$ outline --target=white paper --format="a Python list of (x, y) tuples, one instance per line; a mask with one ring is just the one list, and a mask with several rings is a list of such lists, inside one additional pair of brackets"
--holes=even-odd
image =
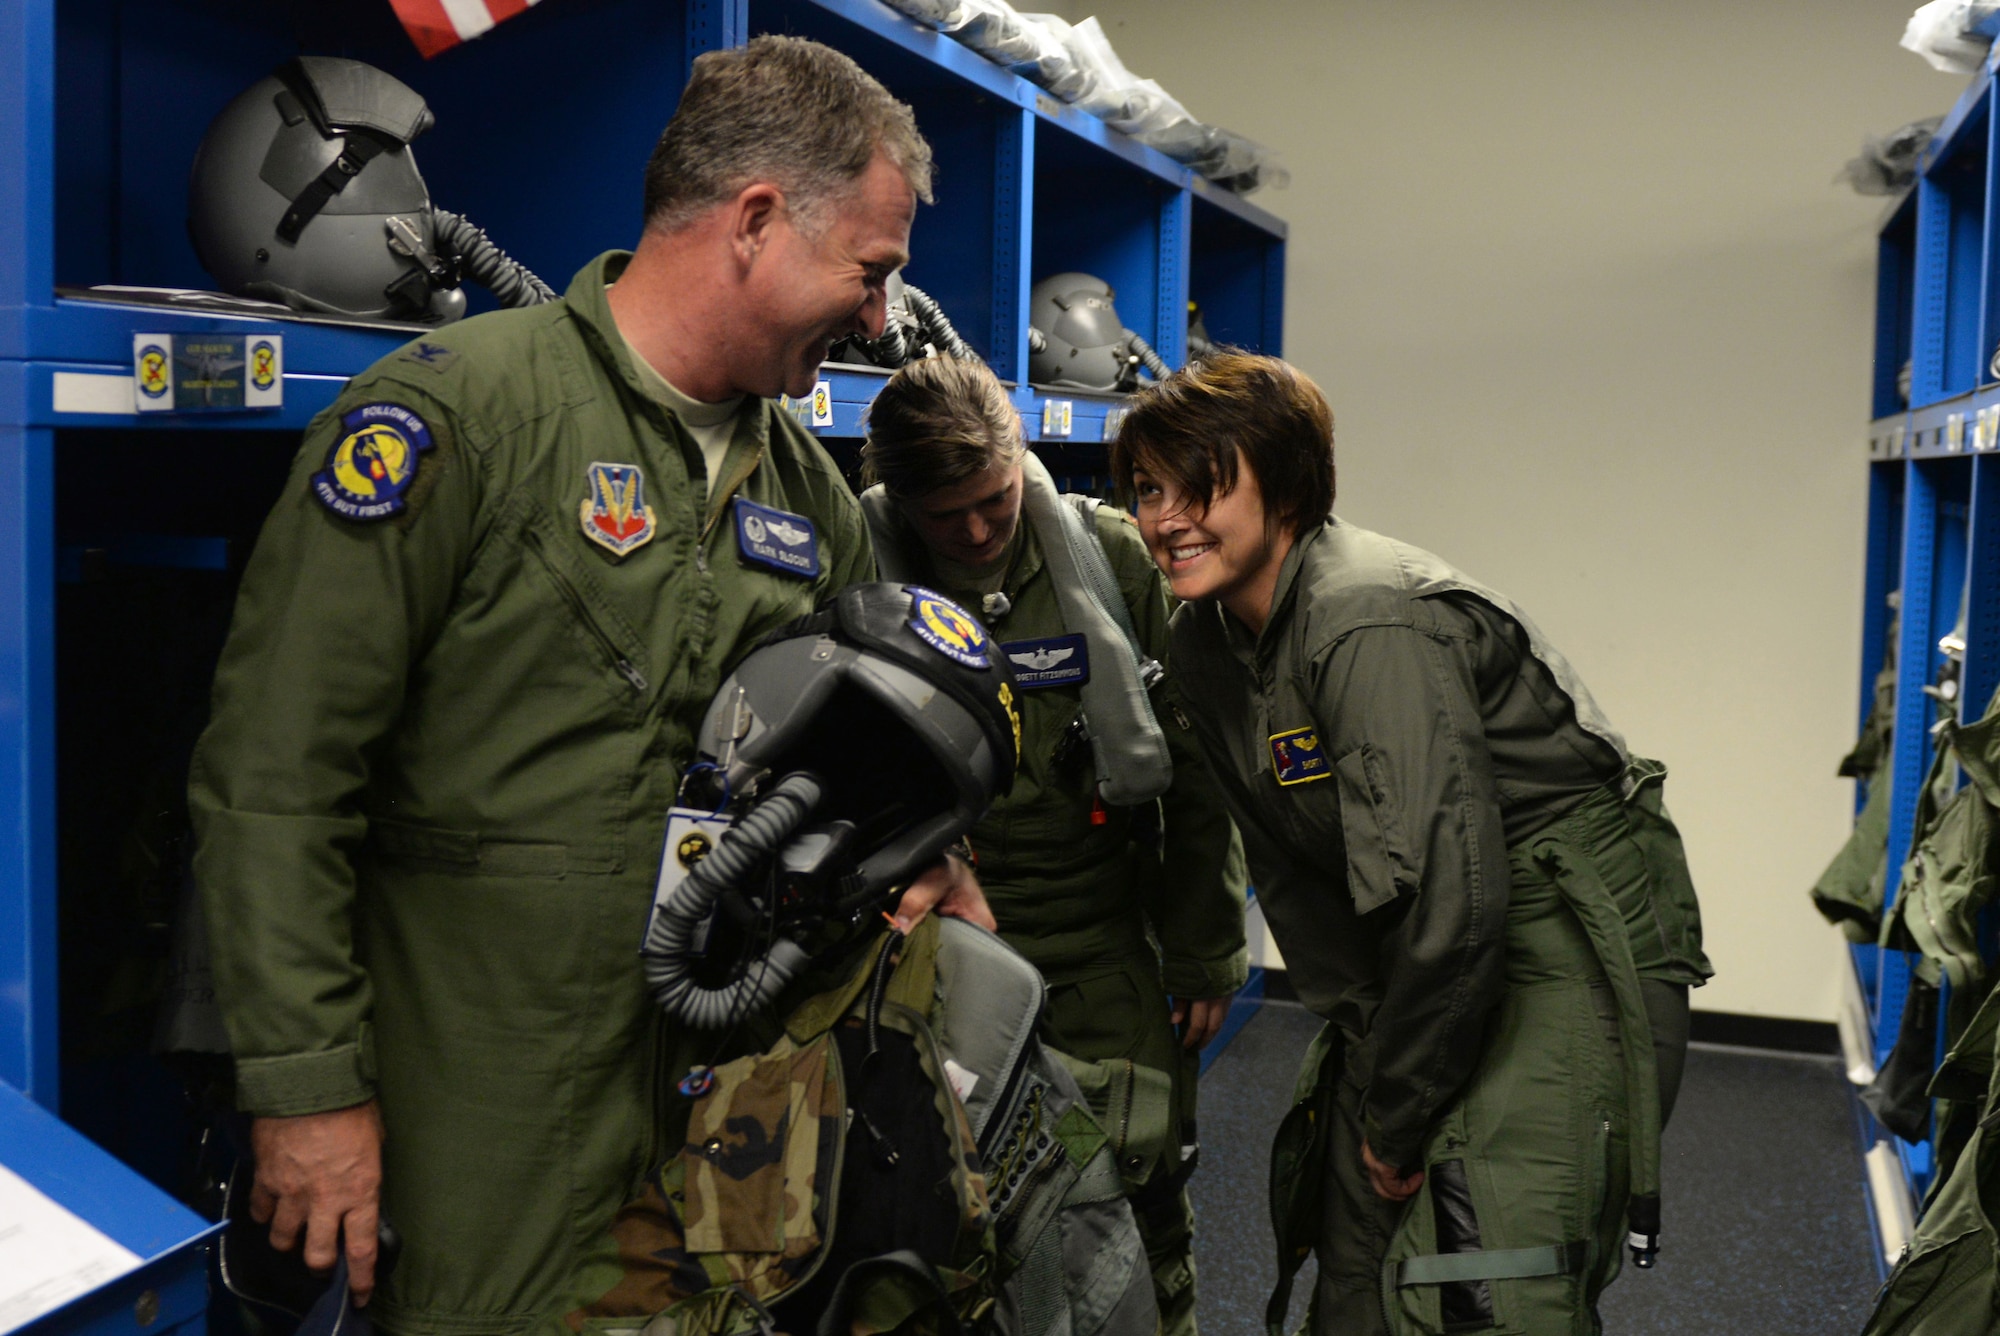
[(12, 1331), (138, 1267), (143, 1260), (39, 1191), (6, 1167), (0, 1165), (0, 1333)]

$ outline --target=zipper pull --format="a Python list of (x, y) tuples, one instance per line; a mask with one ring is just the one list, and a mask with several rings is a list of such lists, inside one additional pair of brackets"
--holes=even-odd
[(621, 658), (616, 661), (616, 667), (619, 672), (637, 692), (643, 693), (647, 691), (649, 686), (647, 679), (632, 663), (625, 659)]

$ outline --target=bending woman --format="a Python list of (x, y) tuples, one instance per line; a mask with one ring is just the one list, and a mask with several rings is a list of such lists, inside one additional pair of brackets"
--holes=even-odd
[(862, 497), (882, 576), (934, 588), (979, 613), (1010, 660), (1021, 692), (1021, 764), (1012, 790), (971, 834), (980, 880), (1003, 937), (1040, 969), (1049, 985), (1045, 1035), (1070, 1058), (1104, 1128), (1119, 1142), (1119, 1165), (1149, 1253), (1164, 1334), (1195, 1332), (1192, 1218), (1184, 1189), (1194, 1163), (1197, 1050), (1215, 1034), (1246, 974), (1243, 861), (1239, 841), (1189, 729), (1187, 710), (1171, 678), (1158, 679), (1169, 613), (1165, 585), (1124, 511), (1057, 493), (1045, 469), (1025, 448), (1019, 416), (991, 371), (977, 363), (932, 358), (898, 370), (871, 406), (863, 461), (872, 486)]
[(1678, 1086), (1687, 1033), (1687, 989), (1710, 975), (1680, 840), (1660, 801), (1664, 767), (1632, 756), (1571, 668), (1516, 606), (1426, 553), (1334, 518), (1332, 412), (1311, 380), (1278, 359), (1225, 352), (1173, 375), (1136, 398), (1112, 449), (1114, 475), (1134, 487), (1142, 536), (1179, 599), (1170, 645), (1183, 696), (1245, 840), (1254, 884), (1301, 1000), (1329, 1023), (1308, 1055), (1300, 1105), (1281, 1129), (1272, 1176), (1283, 1278), (1267, 1319), (1278, 1332), (1293, 1273), (1309, 1244), (1319, 1260), (1310, 1331), (1323, 1334), (1509, 1331), (1592, 1334), (1598, 1293), (1617, 1274), (1629, 1230), (1635, 1259), (1649, 1266), (1659, 1236), (1658, 1137)]

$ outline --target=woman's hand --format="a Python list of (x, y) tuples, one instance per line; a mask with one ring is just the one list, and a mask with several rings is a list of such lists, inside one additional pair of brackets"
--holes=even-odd
[(1413, 1196), (1423, 1183), (1424, 1173), (1420, 1170), (1406, 1177), (1399, 1176), (1395, 1169), (1377, 1159), (1365, 1140), (1362, 1147), (1362, 1157), (1372, 1188), (1379, 1197), (1392, 1202), (1402, 1202)]

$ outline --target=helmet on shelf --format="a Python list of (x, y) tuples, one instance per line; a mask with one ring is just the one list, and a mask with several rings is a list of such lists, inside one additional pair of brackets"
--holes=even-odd
[(465, 295), (426, 264), (441, 265), (429, 194), (409, 148), (435, 121), (423, 98), (394, 77), (360, 61), (304, 55), (253, 85), (215, 117), (197, 153), (190, 180), (189, 231), (198, 259), (226, 292), (275, 300), (301, 311), (439, 323), (459, 318), (465, 310)]
[(1166, 375), (1169, 370), (1144, 338), (1124, 326), (1114, 305), (1115, 291), (1103, 280), (1085, 273), (1067, 272), (1046, 277), (1032, 287), (1029, 306), (1029, 380), (1039, 384), (1105, 392), (1123, 392), (1135, 388), (1142, 368), (1157, 379)]

